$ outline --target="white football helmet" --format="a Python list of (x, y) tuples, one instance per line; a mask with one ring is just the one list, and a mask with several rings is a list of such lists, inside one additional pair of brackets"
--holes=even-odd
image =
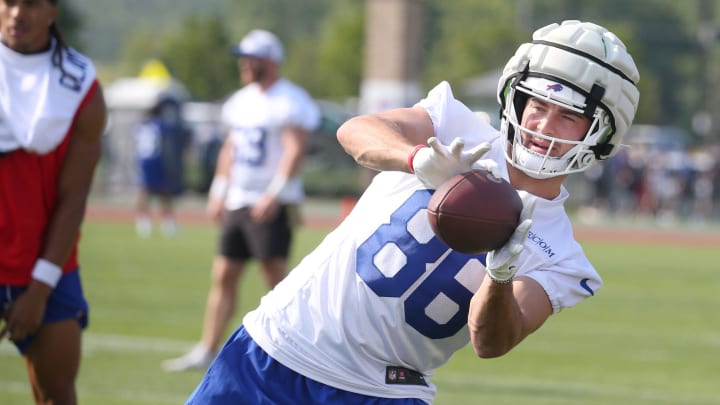
[[(498, 85), (498, 99), (501, 105), (501, 133), (507, 137), (506, 159), (509, 163), (534, 178), (546, 178), (584, 171), (598, 160), (605, 160), (618, 152), (622, 140), (633, 120), (639, 101), (639, 92), (636, 85), (639, 79), (639, 73), (623, 42), (614, 34), (602, 27), (592, 23), (571, 20), (556, 24), (552, 24), (535, 31), (532, 43), (522, 44), (506, 65)], [(521, 118), (526, 102), (531, 97), (537, 97), (583, 114), (591, 120), (590, 130), (581, 141), (567, 141), (528, 130), (521, 126)], [(523, 146), (522, 133), (548, 140), (552, 144), (562, 143), (573, 144), (572, 148), (562, 156), (550, 156), (551, 147), (546, 154), (539, 154)]]

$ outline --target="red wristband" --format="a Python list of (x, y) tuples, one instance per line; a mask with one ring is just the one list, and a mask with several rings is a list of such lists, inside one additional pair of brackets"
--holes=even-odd
[(408, 157), (408, 161), (407, 162), (410, 173), (414, 174), (415, 173), (413, 165), (413, 161), (416, 154), (419, 150), (429, 146), (420, 144), (421, 145), (416, 145), (411, 152)]

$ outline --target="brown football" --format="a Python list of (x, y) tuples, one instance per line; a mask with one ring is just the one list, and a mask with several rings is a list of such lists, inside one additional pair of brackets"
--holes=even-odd
[(452, 249), (462, 253), (478, 254), (499, 248), (507, 242), (518, 225), (523, 204), (516, 190), (505, 180), (494, 177), (488, 170), (473, 170), (453, 177), (439, 187), (430, 198), (427, 211), (430, 223), (435, 234)]

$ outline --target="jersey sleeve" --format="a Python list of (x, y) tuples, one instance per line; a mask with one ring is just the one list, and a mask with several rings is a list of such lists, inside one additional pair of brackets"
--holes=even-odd
[(309, 132), (313, 132), (320, 126), (321, 116), (318, 106), (309, 94), (302, 89), (296, 87), (292, 99), (293, 102), (289, 109), (290, 113), (287, 119), (287, 124), (298, 126)]
[(492, 140), (498, 132), (477, 114), (460, 101), (455, 98), (448, 82), (443, 81), (431, 90), (425, 98), (419, 101), (416, 105), (425, 108), (430, 116), (435, 130), (435, 135), (443, 144), (448, 144), (457, 137), (463, 138), (468, 145)]
[(549, 297), (554, 313), (558, 313), (563, 309), (572, 307), (584, 300), (595, 295), (602, 285), (602, 279), (583, 255), (579, 254), (542, 270), (531, 271), (527, 274), (541, 285)]
[(602, 285), (602, 279), (588, 259), (579, 243), (574, 239), (572, 225), (563, 208), (563, 202), (567, 197), (567, 192), (563, 191), (559, 200), (550, 201), (539, 198), (533, 216), (533, 223), (523, 250), (519, 267), (518, 275), (525, 275), (534, 279), (543, 287), (551, 302), (554, 313), (559, 313), (562, 309), (574, 306), (585, 299), (595, 295)]

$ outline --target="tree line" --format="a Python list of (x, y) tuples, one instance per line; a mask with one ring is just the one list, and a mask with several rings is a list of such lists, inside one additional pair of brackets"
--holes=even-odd
[[(708, 21), (719, 21), (715, 0), (690, 0), (683, 2), (672, 0), (511, 0), (411, 0), (421, 2), (425, 9), (421, 84), (427, 89), (441, 80), (449, 80), (455, 88), (465, 80), (502, 67), (520, 43), (529, 40), (532, 31), (549, 23), (570, 19), (589, 20), (605, 26), (618, 34), (624, 40), (640, 69), (641, 102), (636, 122), (678, 126), (692, 132), (692, 120), (697, 112), (710, 107), (713, 114), (719, 107), (720, 61), (717, 38), (707, 44), (699, 40), (698, 34)], [(220, 100), (240, 85), (235, 61), (228, 50), (251, 28), (263, 28), (275, 31), (285, 44), (287, 57), (282, 73), (304, 86), (316, 97), (341, 101), (358, 96), (363, 71), (365, 12), (365, 0), (217, 0), (225, 2), (213, 12), (198, 12), (197, 5), (185, 14), (161, 25), (140, 23), (143, 6), (136, 6), (134, 28), (123, 33), (121, 45), (111, 60), (101, 61), (108, 78), (136, 74), (146, 59), (157, 58), (164, 60), (175, 77), (186, 85), (195, 99), (202, 100)], [(81, 32), (90, 5), (85, 3), (84, 14), (63, 3), (60, 11), (69, 16), (70, 30)], [(176, 8), (185, 2), (174, 2)]]

